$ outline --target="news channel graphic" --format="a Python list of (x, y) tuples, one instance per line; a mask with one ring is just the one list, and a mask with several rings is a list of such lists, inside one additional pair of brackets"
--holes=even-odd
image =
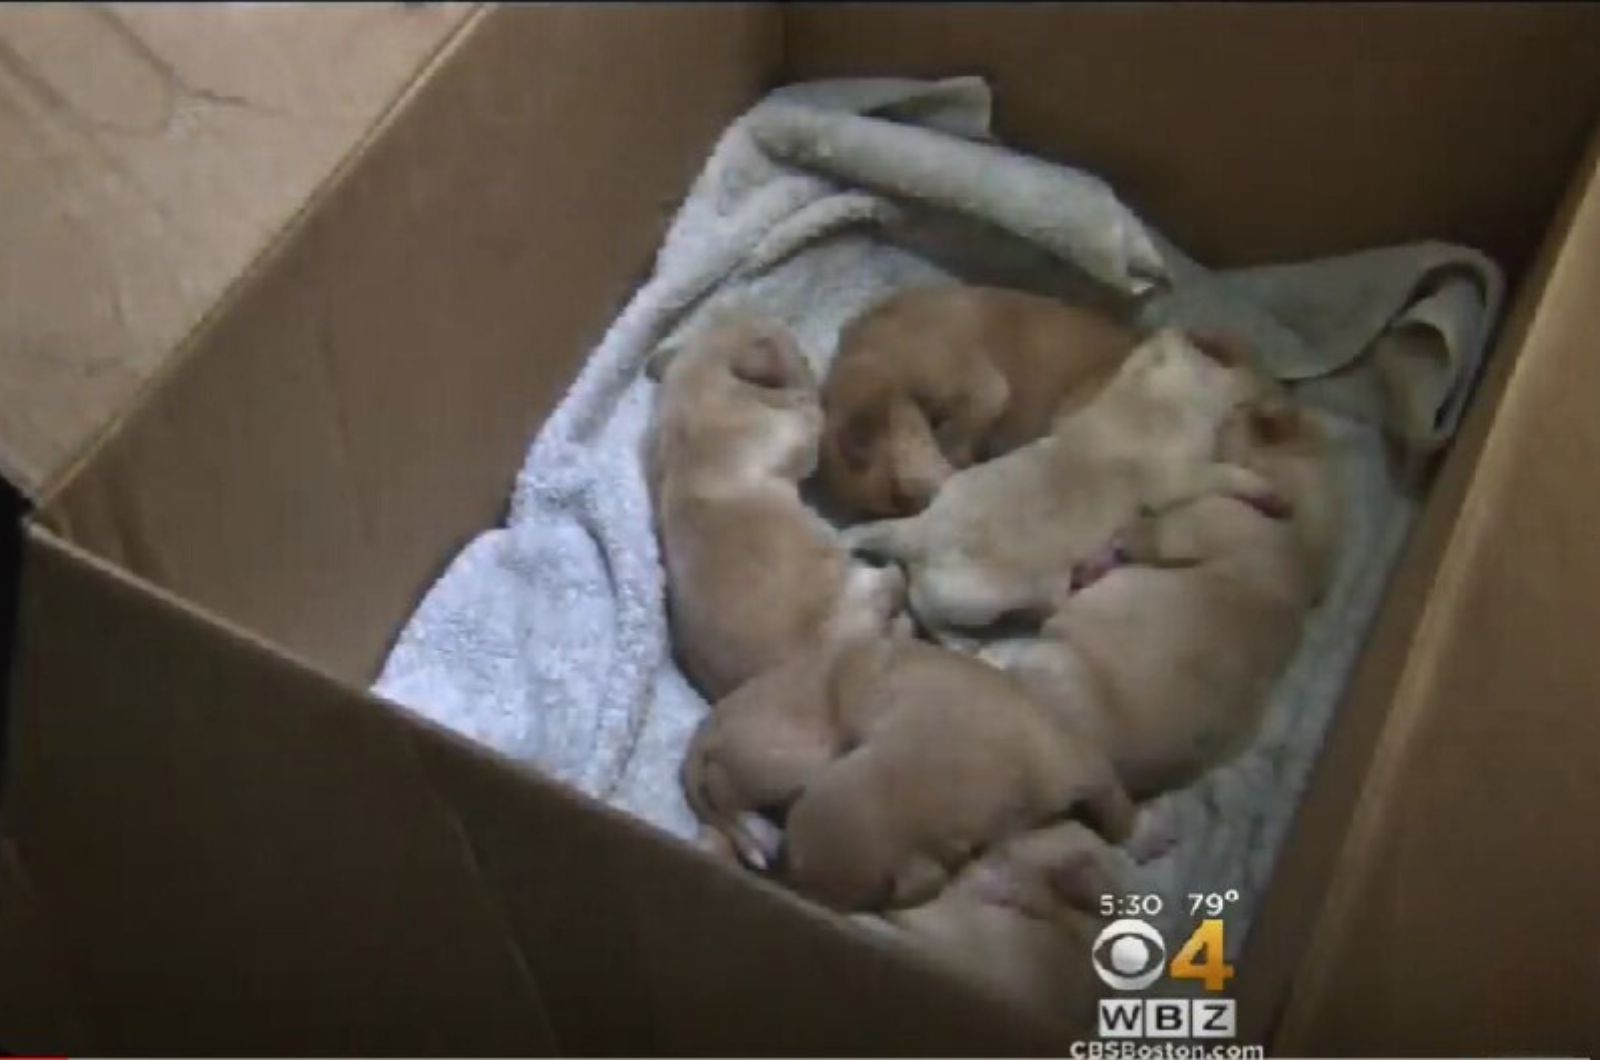
[(1098, 912), (1109, 921), (1092, 942), (1089, 955), (1095, 974), (1108, 992), (1097, 1001), (1096, 1033), (1099, 1041), (1136, 1041), (1217, 1043), (1234, 1040), (1238, 1027), (1236, 1000), (1227, 994), (1237, 971), (1228, 958), (1227, 912), (1240, 900), (1238, 890), (1188, 893), (1183, 898), (1187, 926), (1179, 936), (1169, 938), (1154, 924), (1168, 911), (1166, 898), (1158, 894), (1102, 895)]

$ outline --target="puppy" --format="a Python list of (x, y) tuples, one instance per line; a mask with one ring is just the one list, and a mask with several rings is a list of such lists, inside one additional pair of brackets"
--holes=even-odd
[(1006, 452), (1042, 436), (1063, 408), (1072, 409), (1093, 395), (1135, 344), (1132, 333), (1099, 312), (1065, 305), (1050, 298), (1007, 289), (953, 285), (911, 289), (892, 296), (845, 327), (821, 398), (826, 417), (821, 463), (822, 486), (847, 513), (878, 517), (913, 514), (923, 508), (952, 471)]
[(1238, 361), (1226, 346), (1208, 342), (1202, 347), (1185, 333), (1169, 327), (1135, 348), (1092, 403), (1058, 421), (1052, 433), (1003, 457), (953, 475), (926, 510), (913, 517), (859, 525), (844, 532), (852, 549), (902, 563), (909, 573), (911, 610), (935, 637), (990, 626), (1005, 615), (1042, 616), (1050, 612), (1055, 582), (1075, 564), (1086, 561), (1141, 510), (1212, 492), (1266, 493), (1260, 475), (1216, 459), (1218, 431), (1231, 410), (1264, 390), (1266, 378)]
[(1121, 864), (1103, 839), (1078, 822), (1067, 821), (1013, 837), (964, 867), (935, 899), (920, 906), (855, 919), (866, 928), (887, 928), (903, 941), (957, 972), (1051, 1019), (1080, 1027), (1090, 1019), (1099, 987), (1091, 965), (1091, 946), (1104, 921), (1097, 914), (1100, 897), (1120, 893)]
[(1285, 518), (1303, 553), (1306, 578), (1314, 600), (1319, 601), (1329, 586), (1341, 543), (1344, 509), (1343, 489), (1334, 467), (1335, 447), (1319, 414), (1294, 400), (1282, 386), (1273, 383), (1262, 398), (1244, 405), (1228, 418), (1219, 434), (1218, 459), (1242, 467), (1264, 479), (1269, 493), (1250, 498), (1256, 502), (1277, 500), (1282, 508), (1275, 513)]
[(1322, 439), (1309, 419), (1286, 405), (1275, 411), (1242, 409), (1224, 425), (1219, 443), (1223, 454), (1264, 476), (1270, 493), (1210, 494), (1137, 519), (1119, 538), (1117, 565), (1065, 598), (1036, 641), (996, 645), (984, 653), (1106, 748), (1125, 787), (1138, 800), (1186, 785), (1244, 749), (1258, 727), (1270, 691), (1298, 646), (1306, 614), (1326, 586), (1336, 542), (1337, 501)]
[(689, 803), (704, 822), (723, 833), (745, 860), (760, 868), (777, 862), (776, 831), (754, 817), (787, 811), (781, 848), (782, 874), (798, 891), (837, 909), (848, 911), (912, 904), (935, 895), (955, 868), (994, 841), (1078, 812), (1119, 842), (1132, 828), (1133, 810), (1102, 753), (1067, 723), (1052, 719), (1012, 678), (983, 663), (910, 637), (876, 638), (817, 648), (761, 675), (718, 704), (692, 740), (682, 775)]
[(798, 483), (814, 471), (822, 420), (814, 375), (791, 336), (780, 326), (747, 313), (723, 311), (676, 352), (663, 371), (646, 461), (667, 580), (667, 602), (674, 647), (686, 675), (708, 699), (716, 700), (813, 640), (881, 631), (902, 602), (903, 584), (900, 573), (853, 564), (834, 531), (799, 498)]

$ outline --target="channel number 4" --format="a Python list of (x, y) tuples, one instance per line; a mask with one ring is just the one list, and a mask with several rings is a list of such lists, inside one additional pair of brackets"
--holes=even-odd
[(1226, 960), (1224, 944), (1224, 922), (1220, 919), (1204, 919), (1175, 955), (1170, 966), (1170, 975), (1173, 980), (1199, 980), (1208, 992), (1219, 992), (1225, 989), (1227, 983), (1235, 974), (1235, 969)]

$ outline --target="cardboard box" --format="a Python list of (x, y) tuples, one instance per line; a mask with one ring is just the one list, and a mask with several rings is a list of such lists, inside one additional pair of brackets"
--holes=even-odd
[(1192, 251), (1220, 265), (1294, 258), (1432, 235), (1481, 246), (1510, 268), (1519, 293), (1473, 410), (1433, 492), (1340, 714), (1239, 970), (1241, 1031), (1281, 1054), (1591, 1054), (1600, 1042), (1600, 852), (1582, 812), (1600, 796), (1597, 501), (1583, 485), (1600, 456), (1600, 158), (1584, 151), (1600, 102), (1600, 8), (1543, 6), (784, 7), (534, 7), (477, 12), (352, 163), (327, 185), (90, 454), (53, 482), (28, 530), (0, 866), (0, 989), (0, 1033), (9, 1048), (182, 1053), (1061, 1053), (1067, 1045), (994, 999), (847, 931), (817, 909), (391, 709), (362, 691), (418, 596), (468, 536), (496, 522), (531, 434), (628, 292), (716, 133), (772, 82), (833, 74), (985, 72), (994, 80), (1007, 141), (1099, 172)]
[(9, 4), (0, 10), (0, 247), (17, 263), (0, 291), (0, 463), (0, 475), (32, 494), (44, 489), (119, 410), (360, 139), (470, 11), (466, 4), (132, 4)]

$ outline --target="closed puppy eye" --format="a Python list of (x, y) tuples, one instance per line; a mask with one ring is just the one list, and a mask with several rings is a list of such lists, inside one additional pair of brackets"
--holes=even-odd
[(793, 382), (791, 370), (783, 349), (772, 339), (764, 337), (753, 340), (734, 360), (734, 372), (737, 377), (750, 384), (767, 389), (784, 389)]
[(1240, 362), (1238, 347), (1232, 339), (1219, 333), (1200, 330), (1192, 330), (1187, 333), (1191, 343), (1202, 353), (1214, 362), (1225, 367), (1233, 367)]
[(1276, 445), (1287, 441), (1294, 436), (1297, 426), (1297, 417), (1292, 407), (1271, 409), (1256, 409), (1251, 412), (1250, 419), (1251, 432), (1260, 443), (1267, 445)]

